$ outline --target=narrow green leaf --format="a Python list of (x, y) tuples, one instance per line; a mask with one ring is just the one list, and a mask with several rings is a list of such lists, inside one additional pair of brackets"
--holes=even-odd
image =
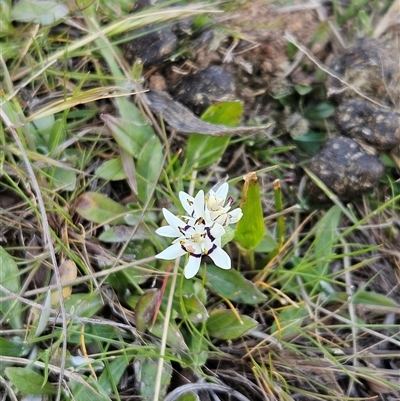
[(211, 337), (224, 340), (228, 340), (235, 339), (244, 335), (256, 328), (258, 324), (257, 321), (245, 315), (239, 315), (240, 320), (238, 320), (238, 314), (231, 310), (219, 310), (212, 313), (206, 324), (207, 329), (210, 336)]
[(315, 250), (315, 257), (318, 261), (316, 275), (324, 276), (328, 265), (330, 262), (330, 258), (333, 254), (333, 247), (337, 240), (337, 231), (341, 216), (341, 211), (339, 207), (335, 205), (321, 218), (316, 227), (315, 242), (314, 240)]
[(252, 250), (259, 244), (264, 237), (265, 233), (265, 227), (263, 217), (262, 205), (259, 190), (259, 186), (256, 174), (254, 173), (249, 173), (244, 177), (245, 183), (243, 190), (241, 207), (243, 212), (243, 217), (237, 224), (235, 236), (235, 241), (237, 241), (240, 246), (247, 250)]
[(121, 157), (118, 156), (112, 159), (105, 161), (96, 171), (95, 175), (98, 177), (103, 179), (107, 181), (115, 181), (122, 180), (128, 178), (123, 168)]
[(252, 282), (244, 278), (242, 274), (235, 270), (224, 270), (212, 265), (208, 265), (206, 274), (207, 276), (207, 281), (216, 293), (232, 301), (243, 303), (249, 305), (255, 305), (267, 301), (267, 296), (260, 291)]
[(68, 15), (69, 11), (67, 6), (57, 1), (47, 1), (39, 0), (35, 1), (27, 0), (21, 0), (15, 5), (11, 11), (11, 19), (21, 22), (29, 23), (30, 22), (43, 25), (48, 25), (52, 24)]
[[(194, 166), (198, 169), (203, 168), (219, 160), (223, 154), (230, 141), (230, 136), (225, 136), (221, 137), (207, 136), (199, 134), (191, 134), (188, 139), (185, 153), (189, 167)], [(209, 107), (203, 114), (201, 120), (215, 124), (224, 125), (230, 127), (234, 127), (238, 125), (243, 112), (243, 104), (238, 101), (228, 101), (224, 102), (220, 102)]]
[(399, 305), (392, 299), (382, 294), (371, 291), (357, 291), (354, 295), (352, 299), (353, 303), (358, 304), (376, 305), (383, 307), (393, 307), (397, 308)]
[(19, 391), (26, 394), (35, 395), (49, 395), (57, 393), (57, 388), (51, 384), (47, 382), (45, 378), (40, 374), (27, 368), (13, 367), (9, 367), (4, 370), (8, 378)]
[[(12, 257), (8, 254), (4, 248), (0, 246), (0, 284), (10, 291), (12, 293), (18, 295), (21, 290), (19, 271), (16, 263)], [(20, 301), (9, 299), (11, 300), (0, 301), (0, 311), (6, 318), (13, 329), (22, 329), (23, 325), (21, 317), (22, 315), (22, 307)], [(0, 290), (0, 297), (6, 296), (6, 294)]]
[(137, 180), (138, 196), (142, 203), (146, 203), (156, 187), (163, 162), (163, 154), (161, 142), (157, 136), (153, 136), (143, 147), (138, 157), (136, 166)]

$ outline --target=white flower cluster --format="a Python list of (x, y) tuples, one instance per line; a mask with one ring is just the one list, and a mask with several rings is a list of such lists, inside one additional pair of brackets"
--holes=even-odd
[(203, 190), (199, 191), (197, 195), (193, 197), (184, 192), (179, 193), (180, 200), (187, 214), (186, 216), (176, 216), (163, 207), (163, 214), (169, 225), (158, 228), (155, 232), (162, 236), (176, 238), (170, 246), (155, 256), (156, 258), (170, 260), (188, 254), (189, 256), (188, 261), (184, 269), (184, 274), (187, 279), (194, 277), (199, 270), (202, 256), (207, 254), (212, 259), (215, 265), (223, 269), (231, 269), (231, 260), (229, 256), (221, 247), (221, 238), (225, 233), (225, 227), (240, 220), (243, 214), (240, 207), (230, 211), (233, 200), (231, 197), (227, 198), (229, 187), (228, 183), (223, 183), (216, 191), (212, 190), (205, 196)]

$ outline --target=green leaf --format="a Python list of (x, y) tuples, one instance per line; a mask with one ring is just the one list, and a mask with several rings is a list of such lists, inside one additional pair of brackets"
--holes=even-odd
[(184, 295), (182, 299), (183, 303), (183, 307), (181, 313), (181, 317), (186, 316), (191, 322), (195, 324), (203, 322), (207, 320), (209, 316), (207, 310), (204, 305), (200, 300), (194, 293), (189, 295)]
[(212, 265), (208, 265), (206, 274), (208, 282), (216, 293), (232, 301), (243, 303), (249, 305), (255, 305), (267, 301), (267, 296), (260, 291), (252, 282), (244, 278), (242, 274), (235, 270), (224, 270)]
[(330, 117), (334, 114), (335, 110), (335, 107), (330, 103), (326, 101), (321, 101), (323, 102), (320, 102), (315, 105), (311, 106), (306, 109), (304, 114), (305, 118), (310, 119), (308, 120), (324, 119)]
[[(176, 323), (171, 320), (168, 326), (167, 339), (167, 343), (170, 347), (179, 351), (180, 352), (188, 352), (188, 347)], [(162, 338), (165, 324), (164, 320), (158, 317), (156, 322), (153, 326), (148, 328), (151, 334), (159, 338)]]
[(132, 357), (127, 355), (123, 355), (125, 356), (120, 356), (108, 363), (107, 368), (103, 371), (98, 380), (98, 384), (108, 395), (113, 394), (113, 389), (114, 389), (113, 385), (117, 386), (127, 369), (131, 362)]
[(310, 131), (304, 135), (298, 136), (295, 138), (293, 138), (294, 141), (299, 148), (307, 153), (312, 156), (318, 153), (322, 146), (326, 140), (326, 135), (322, 133), (312, 132), (314, 131)]
[(176, 399), (176, 401), (200, 401), (200, 399), (198, 395), (192, 392), (190, 392), (183, 394), (183, 395)]
[(47, 169), (46, 170), (47, 174), (51, 177), (51, 184), (53, 188), (57, 190), (68, 191), (74, 191), (76, 187), (76, 173), (69, 169), (58, 167), (52, 167)]
[(87, 192), (79, 196), (76, 206), (76, 211), (83, 217), (88, 220), (98, 224), (106, 222), (109, 224), (125, 224), (124, 214), (125, 215), (131, 211), (128, 208), (118, 203), (104, 195), (94, 192)]
[[(198, 169), (203, 168), (219, 160), (222, 156), (230, 140), (229, 136), (216, 137), (212, 136), (207, 136), (200, 134), (191, 134), (188, 139), (185, 154), (189, 167), (195, 166)], [(201, 120), (215, 124), (224, 125), (230, 127), (234, 127), (238, 125), (243, 112), (243, 104), (238, 101), (228, 101), (224, 102), (220, 102), (209, 107), (203, 114)]]
[(311, 87), (313, 86), (299, 84), (295, 84), (294, 87), (298, 94), (303, 95), (305, 95), (311, 92), (313, 88)]
[(207, 329), (210, 336), (211, 337), (224, 340), (230, 340), (235, 339), (244, 335), (256, 328), (258, 324), (257, 321), (245, 315), (239, 315), (231, 310), (218, 310), (212, 313), (206, 324)]
[(110, 130), (114, 138), (118, 145), (132, 156), (137, 157), (141, 150), (141, 148), (144, 144), (142, 139), (138, 136), (135, 135), (135, 131), (136, 125), (132, 121), (128, 121), (124, 119), (115, 117), (110, 115), (103, 115), (102, 119)]
[(15, 337), (15, 339), (11, 340), (6, 339), (2, 337), (0, 337), (0, 352), (1, 356), (20, 357), (24, 349), (24, 345), (22, 342), (23, 340), (18, 337)]
[(30, 22), (43, 25), (48, 25), (52, 24), (68, 15), (69, 11), (67, 6), (57, 1), (48, 1), (38, 0), (34, 1), (30, 0), (21, 0), (15, 5), (11, 11), (11, 19), (21, 22), (29, 23)]
[[(0, 246), (0, 284), (12, 293), (18, 295), (21, 290), (19, 271), (16, 263), (12, 257), (8, 254), (4, 248)], [(22, 315), (22, 307), (21, 302), (11, 298), (10, 300), (0, 301), (0, 311), (3, 315), (7, 315), (7, 320), (13, 329), (22, 329), (23, 325), (21, 317)], [(6, 296), (8, 295), (0, 290), (0, 297)]]
[(249, 173), (244, 177), (245, 183), (243, 190), (241, 208), (243, 212), (243, 216), (237, 224), (235, 236), (235, 241), (237, 241), (240, 246), (247, 250), (253, 250), (261, 241), (265, 235), (265, 227), (263, 217), (262, 205), (259, 190), (259, 186), (256, 174), (254, 173)]
[(157, 184), (163, 161), (163, 152), (161, 143), (157, 136), (153, 136), (143, 147), (138, 157), (136, 166), (137, 180), (138, 196), (144, 205), (151, 196)]
[[(136, 387), (140, 395), (142, 400), (153, 400), (155, 392), (156, 382), (158, 367), (158, 358), (137, 357), (134, 364), (135, 369)], [(164, 399), (171, 380), (173, 369), (170, 361), (164, 359), (160, 386), (160, 400)]]
[(38, 373), (27, 368), (13, 367), (9, 367), (5, 369), (6, 376), (21, 393), (32, 395), (49, 395), (57, 393), (57, 388), (51, 384), (47, 382), (45, 378)]
[(279, 334), (276, 336), (284, 340), (292, 337), (299, 334), (299, 330), (304, 320), (304, 318), (308, 316), (308, 310), (303, 304), (301, 307), (297, 308), (293, 306), (290, 306), (285, 309), (277, 314), (277, 319), (279, 323), (279, 326), (274, 322), (271, 327), (271, 334), (276, 333), (279, 329)]
[(315, 247), (315, 251), (314, 256), (317, 260), (317, 268), (315, 274), (323, 277), (325, 276), (330, 259), (334, 255), (333, 247), (337, 241), (337, 231), (341, 216), (341, 211), (339, 207), (335, 205), (321, 218), (316, 227), (315, 239), (314, 243)]
[(160, 289), (148, 289), (140, 296), (136, 304), (135, 308), (136, 326), (139, 331), (144, 332), (146, 331), (149, 324), (153, 319), (157, 304), (160, 302)]
[(383, 307), (392, 307), (397, 308), (398, 304), (392, 299), (382, 294), (371, 291), (361, 291), (356, 292), (352, 298), (353, 303), (358, 304), (375, 305)]
[(73, 396), (74, 401), (111, 401), (106, 392), (100, 385), (97, 381), (95, 381), (90, 375), (87, 381), (81, 380), (74, 380), (74, 379), (70, 381), (70, 389)]
[(104, 302), (100, 294), (96, 292), (85, 294), (80, 293), (72, 294), (65, 301), (65, 307), (67, 312), (75, 314), (81, 317), (92, 317), (98, 313), (104, 306)]
[(107, 181), (117, 181), (122, 180), (128, 178), (123, 168), (121, 157), (118, 156), (112, 159), (105, 161), (96, 171), (95, 176), (103, 179)]

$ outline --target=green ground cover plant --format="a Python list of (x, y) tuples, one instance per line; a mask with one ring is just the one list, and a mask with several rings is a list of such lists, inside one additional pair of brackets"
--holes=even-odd
[[(400, 284), (399, 165), (395, 152), (381, 155), (386, 172), (376, 189), (350, 202), (342, 202), (307, 166), (307, 161), (318, 152), (334, 128), (335, 103), (325, 94), (325, 72), (293, 36), (285, 36), (285, 54), (293, 64), (302, 54), (302, 69), (316, 78), (267, 95), (272, 110), (268, 118), (252, 113), (241, 96), (213, 103), (198, 117), (188, 118), (200, 130), (191, 132), (175, 127), (170, 115), (155, 112), (155, 101), (148, 97), (148, 76), (154, 67), (127, 60), (123, 44), (144, 34), (143, 30), (190, 21), (193, 37), (217, 22), (221, 35), (235, 40), (246, 36), (223, 22), (227, 15), (246, 6), (247, 2), (221, 2), (167, 1), (137, 11), (135, 1), (0, 1), (0, 400), (157, 400), (174, 401), (217, 400), (400, 400)], [(330, 28), (344, 31), (350, 40), (360, 34), (372, 37), (390, 13), (398, 12), (390, 1), (351, 1), (345, 4), (336, 0), (329, 3), (330, 21), (321, 22), (310, 44), (329, 48)], [(328, 203), (313, 204), (299, 176), (315, 182), (327, 196)], [(182, 41), (165, 63), (189, 59), (191, 41)], [(273, 2), (274, 6), (294, 12), (300, 2)], [(304, 124), (300, 134), (292, 128)]]

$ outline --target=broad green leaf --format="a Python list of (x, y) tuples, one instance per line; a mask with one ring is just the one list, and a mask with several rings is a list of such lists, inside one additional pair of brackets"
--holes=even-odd
[(182, 354), (182, 358), (189, 366), (193, 366), (200, 367), (204, 365), (207, 361), (210, 355), (209, 346), (208, 340), (199, 332), (191, 332), (188, 339), (188, 343), (190, 352), (186, 354)]
[(46, 173), (51, 177), (51, 185), (55, 190), (60, 191), (74, 191), (76, 187), (76, 173), (69, 169), (58, 167), (53, 167), (46, 169)]
[(294, 87), (298, 94), (299, 93), (301, 95), (305, 95), (311, 92), (313, 88), (313, 87), (309, 85), (295, 84)]
[(269, 234), (266, 234), (264, 237), (254, 250), (255, 252), (262, 253), (267, 253), (271, 252), (275, 249), (277, 248), (277, 243), (275, 239)]
[(93, 377), (89, 376), (88, 380), (84, 381), (83, 379), (78, 381), (74, 379), (70, 381), (70, 389), (73, 396), (74, 401), (111, 401), (106, 392), (97, 381), (94, 380)]
[[(170, 347), (179, 351), (180, 352), (188, 352), (188, 347), (176, 323), (172, 320), (171, 320), (168, 327), (167, 339), (167, 343)], [(165, 323), (164, 319), (160, 319), (158, 316), (156, 323), (152, 326), (148, 328), (151, 334), (161, 339), (163, 334)]]
[(310, 130), (307, 134), (299, 136), (293, 139), (296, 144), (299, 148), (307, 153), (312, 156), (318, 153), (322, 146), (326, 140), (326, 134), (314, 132)]
[(18, 390), (22, 393), (34, 395), (49, 395), (57, 393), (57, 387), (47, 382), (45, 378), (40, 374), (28, 368), (13, 367), (9, 367), (5, 369), (5, 373), (8, 378)]
[(38, 0), (34, 1), (30, 0), (22, 0), (15, 4), (11, 11), (11, 19), (21, 22), (29, 23), (30, 22), (43, 25), (48, 25), (52, 24), (68, 15), (69, 11), (67, 6), (58, 1), (50, 1)]
[(265, 235), (265, 227), (263, 217), (262, 205), (259, 190), (259, 186), (256, 174), (254, 172), (247, 174), (244, 178), (245, 182), (243, 190), (241, 206), (243, 213), (243, 217), (239, 221), (236, 228), (235, 239), (241, 247), (247, 250), (253, 250), (261, 241)]
[(290, 306), (278, 313), (276, 318), (279, 322), (279, 326), (274, 322), (271, 327), (271, 334), (274, 334), (279, 331), (280, 332), (276, 334), (276, 338), (283, 339), (283, 340), (291, 338), (291, 337), (299, 334), (299, 329), (302, 325), (304, 318), (308, 316), (308, 310), (303, 304), (301, 307), (297, 308), (293, 306)]
[(98, 384), (108, 395), (113, 394), (113, 389), (114, 389), (113, 385), (117, 386), (121, 379), (123, 375), (126, 371), (131, 362), (131, 357), (127, 355), (119, 356), (115, 359), (108, 363), (107, 368), (103, 371), (98, 380)]
[(206, 323), (206, 326), (210, 337), (225, 340), (230, 340), (235, 339), (244, 335), (256, 328), (258, 324), (257, 321), (246, 315), (239, 315), (231, 310), (219, 310), (212, 312)]
[(136, 326), (139, 331), (144, 332), (146, 331), (155, 314), (157, 304), (161, 301), (160, 296), (160, 289), (148, 289), (140, 296), (136, 304), (135, 308)]
[(95, 175), (98, 177), (103, 179), (107, 181), (115, 181), (122, 180), (128, 178), (123, 168), (121, 157), (118, 156), (112, 159), (105, 161), (96, 171)]
[(139, 155), (136, 166), (137, 179), (138, 197), (144, 205), (149, 199), (157, 185), (158, 179), (163, 162), (163, 154), (161, 142), (157, 136), (153, 136), (143, 147)]
[(135, 130), (136, 126), (133, 122), (120, 118), (115, 117), (110, 115), (103, 115), (102, 119), (106, 124), (110, 130), (114, 138), (118, 145), (132, 156), (136, 157), (140, 154), (141, 149), (144, 144), (141, 138), (135, 135)]
[(22, 352), (24, 351), (24, 347), (23, 340), (17, 341), (21, 338), (15, 336), (13, 340), (10, 340), (2, 337), (0, 337), (0, 355), (3, 356), (17, 357), (21, 356)]
[(207, 276), (207, 281), (212, 287), (216, 293), (233, 301), (243, 303), (249, 305), (255, 305), (267, 301), (267, 296), (260, 291), (252, 282), (244, 278), (242, 274), (235, 270), (224, 270), (212, 265), (208, 265), (206, 274)]
[[(143, 400), (154, 400), (155, 391), (158, 366), (158, 358), (139, 357), (135, 360), (134, 364), (136, 383), (136, 389)], [(173, 369), (170, 361), (164, 359), (160, 386), (161, 384), (159, 401), (164, 399), (171, 381)]]
[(182, 309), (181, 313), (182, 317), (187, 316), (190, 321), (195, 324), (203, 322), (207, 320), (209, 316), (207, 310), (204, 305), (200, 300), (194, 293), (189, 295), (184, 295), (182, 298), (184, 312)]
[(323, 101), (307, 108), (304, 113), (305, 118), (312, 120), (320, 119), (324, 119), (330, 117), (334, 114), (335, 110), (335, 107), (330, 103), (326, 101)]
[(126, 207), (118, 203), (104, 195), (94, 192), (87, 192), (79, 196), (76, 206), (76, 211), (84, 218), (95, 223), (122, 224), (126, 224), (126, 220), (122, 217), (131, 211)]
[[(199, 134), (191, 134), (188, 139), (185, 154), (189, 167), (194, 166), (198, 169), (203, 168), (219, 160), (223, 154), (230, 141), (230, 136), (225, 136), (221, 137), (207, 136)], [(238, 125), (243, 112), (243, 104), (238, 101), (228, 101), (224, 102), (220, 102), (209, 107), (203, 114), (201, 118), (204, 121), (215, 124), (224, 125), (230, 127), (234, 127)]]
[(70, 313), (75, 314), (81, 317), (92, 317), (98, 313), (104, 306), (104, 301), (99, 293), (93, 292), (94, 293), (83, 294), (79, 293), (73, 294), (65, 301), (65, 307), (67, 312)]
[[(0, 246), (0, 284), (12, 293), (18, 295), (21, 290), (19, 271), (16, 263), (12, 257), (7, 252), (4, 248)], [(10, 300), (0, 301), (0, 311), (4, 317), (6, 314), (6, 319), (13, 329), (22, 329), (23, 325), (21, 317), (22, 315), (22, 307), (20, 301), (11, 298)], [(4, 297), (8, 295), (0, 290), (0, 297)]]

